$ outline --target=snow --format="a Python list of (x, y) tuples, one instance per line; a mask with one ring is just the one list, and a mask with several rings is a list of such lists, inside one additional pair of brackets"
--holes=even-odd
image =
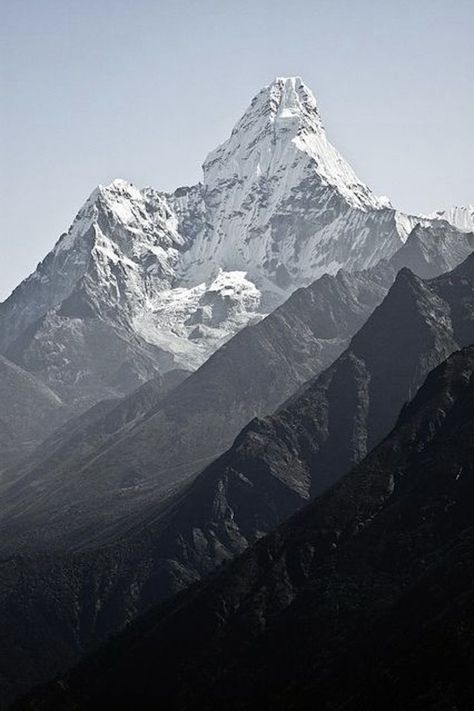
[[(326, 184), (337, 188), (352, 206), (361, 209), (379, 209), (386, 206), (357, 178), (354, 172), (328, 140), (317, 107), (314, 95), (299, 77), (279, 77), (269, 86), (264, 88), (255, 98), (227, 141), (210, 154), (204, 163), (205, 183), (212, 186), (218, 182), (235, 175), (244, 179), (257, 174), (256, 167), (258, 163), (261, 172), (277, 172), (280, 165), (286, 173), (300, 152), (298, 167), (304, 170), (310, 167)], [(300, 182), (301, 170), (299, 175), (294, 175), (292, 182)], [(289, 132), (286, 136), (274, 135), (283, 132)]]
[(401, 238), (404, 243), (410, 233), (418, 224), (426, 226), (430, 224), (430, 219), (422, 216), (417, 216), (409, 215), (396, 211), (396, 218), (397, 229)]
[(208, 283), (203, 282), (191, 288), (178, 287), (161, 291), (156, 300), (149, 300), (146, 305), (135, 317), (133, 323), (134, 327), (139, 334), (151, 343), (173, 352), (178, 366), (196, 368), (233, 334), (249, 322), (258, 320), (267, 314), (258, 312), (261, 294), (254, 284), (247, 279), (245, 272), (226, 272), (220, 270), (216, 277)]

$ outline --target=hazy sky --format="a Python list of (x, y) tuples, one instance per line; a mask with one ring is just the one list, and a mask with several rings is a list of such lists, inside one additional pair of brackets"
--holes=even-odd
[(1, 202), (0, 300), (36, 265), (70, 223), (93, 187), (119, 177), (165, 190), (200, 180), (200, 166), (208, 151), (224, 140), (254, 94), (277, 75), (300, 75), (314, 91), (330, 138), (374, 192), (389, 195), (394, 205), (408, 211), (422, 212), (474, 201), (473, 178), (474, 75), (473, 56), (474, 0), (161, 0), (0, 0), (1, 66), (0, 186)]

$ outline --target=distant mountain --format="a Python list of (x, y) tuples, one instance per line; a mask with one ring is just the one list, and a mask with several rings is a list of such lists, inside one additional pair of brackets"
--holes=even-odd
[(29, 469), (33, 466), (45, 468), (45, 477), (47, 470), (52, 468), (60, 461), (68, 459), (70, 467), (73, 456), (88, 461), (99, 452), (112, 444), (118, 438), (141, 424), (153, 411), (170, 391), (182, 382), (191, 373), (183, 370), (172, 370), (162, 376), (158, 375), (140, 387), (130, 395), (101, 401), (82, 414), (68, 419), (40, 443), (28, 457), (17, 468), (13, 467), (7, 472), (4, 483), (8, 484), (19, 476), (19, 472)]
[(25, 457), (70, 414), (58, 396), (39, 380), (31, 374), (0, 355), (0, 480), (2, 471)]
[(70, 227), (36, 269), (0, 307), (0, 352), (37, 376), (79, 412), (103, 399), (126, 394), (157, 374), (176, 368), (195, 369), (242, 327), (255, 322), (284, 302), (296, 288), (308, 285), (324, 273), (336, 274), (340, 267), (350, 271), (370, 268), (397, 251), (416, 222), (430, 223), (430, 219), (405, 216), (374, 195), (357, 177), (326, 137), (314, 96), (299, 78), (279, 78), (259, 92), (234, 129), (229, 139), (207, 157), (203, 167), (203, 183), (167, 194), (148, 188), (141, 190), (121, 179), (95, 189)]
[(474, 485), (474, 348), (457, 352), (432, 372), (412, 402), (404, 408), (392, 433), (357, 467), (318, 500), (247, 551), (229, 567), (147, 615), (75, 671), (16, 706), (20, 709), (161, 708), (185, 710), (220, 709), (309, 709), (315, 705), (323, 711), (338, 709), (455, 709), (468, 711), (474, 702), (472, 663), (474, 659), (473, 611), (474, 591)]
[(393, 267), (397, 270), (408, 265), (415, 273), (423, 278), (429, 278), (452, 269), (467, 257), (474, 249), (474, 231), (466, 232), (461, 232), (442, 219), (428, 226), (420, 224), (415, 226), (404, 244), (390, 260)]
[(428, 216), (429, 219), (443, 220), (448, 222), (455, 227), (466, 232), (474, 232), (474, 205), (470, 205), (462, 206), (454, 206), (446, 210), (442, 210), (435, 212)]
[[(466, 261), (450, 273), (425, 282), (404, 269), (398, 275), (386, 298), (353, 338), (348, 349), (334, 363), (274, 415), (252, 421), (237, 438), (230, 449), (169, 500), (142, 502), (138, 511), (122, 517), (112, 526), (96, 526), (95, 540), (89, 539), (89, 549), (70, 555), (8, 556), (1, 565), (0, 615), (4, 644), (0, 649), (7, 695), (60, 671), (89, 649), (154, 604), (195, 582), (239, 553), (333, 484), (389, 432), (405, 402), (414, 395), (429, 371), (461, 345), (474, 341), (474, 254)], [(55, 523), (53, 508), (37, 533), (29, 518), (36, 502), (31, 496), (24, 529), (34, 541)], [(18, 536), (18, 531), (2, 529), (2, 540)], [(31, 645), (30, 628), (37, 630), (37, 644)], [(78, 515), (72, 506), (65, 510), (70, 517)], [(87, 518), (82, 514), (77, 517), (87, 529)], [(103, 518), (108, 515), (107, 505), (102, 507)], [(90, 490), (101, 491), (95, 481)], [(67, 531), (65, 515), (60, 525)], [(42, 654), (46, 643), (50, 653)], [(18, 624), (24, 616), (28, 624)]]

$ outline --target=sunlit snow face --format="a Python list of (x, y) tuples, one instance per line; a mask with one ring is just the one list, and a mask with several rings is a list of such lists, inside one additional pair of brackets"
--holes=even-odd
[(163, 291), (155, 301), (149, 302), (148, 307), (135, 317), (134, 326), (145, 339), (166, 350), (171, 350), (175, 355), (177, 365), (197, 368), (218, 347), (249, 322), (258, 320), (265, 315), (260, 311), (261, 293), (253, 283), (247, 279), (244, 272), (225, 272), (220, 269), (218, 275), (208, 283), (202, 283), (190, 288), (180, 287)]

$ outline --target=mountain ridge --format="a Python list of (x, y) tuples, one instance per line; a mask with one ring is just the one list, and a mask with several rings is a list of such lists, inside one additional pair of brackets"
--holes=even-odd
[[(16, 472), (8, 488), (2, 487), (4, 548), (8, 539), (18, 547), (29, 544), (22, 531), (26, 501), (31, 524), (38, 524), (46, 514), (50, 543), (60, 531), (58, 540), (65, 542), (77, 523), (83, 537), (94, 522), (106, 531), (120, 515), (128, 516), (151, 500), (166, 499), (230, 446), (241, 429), (255, 416), (263, 418), (277, 408), (288, 409), (287, 399), (299, 401), (324, 368), (328, 388), (340, 389), (340, 399), (351, 410), (351, 397), (360, 402), (360, 431), (348, 432), (349, 441), (358, 441), (363, 455), (377, 441), (378, 423), (386, 427), (384, 411), (394, 407), (389, 397), (386, 408), (381, 402), (373, 416), (362, 401), (377, 392), (377, 377), (387, 378), (391, 370), (393, 398), (397, 402), (400, 383), (404, 392), (406, 373), (412, 372), (413, 364), (407, 360), (411, 353), (416, 364), (426, 341), (426, 360), (418, 365), (422, 373), (465, 342), (473, 328), (464, 308), (458, 320), (457, 310), (447, 307), (453, 297), (449, 291), (439, 299), (430, 285), (403, 268), (385, 299), (381, 317), (380, 305), (396, 274), (389, 262), (366, 272), (323, 277), (311, 286), (295, 292), (285, 304), (262, 322), (237, 334), (169, 395), (131, 431), (126, 428), (106, 448), (69, 447), (67, 436), (63, 444), (65, 455), (55, 453), (53, 460), (28, 461)], [(378, 331), (385, 334), (379, 344), (384, 360), (371, 350), (365, 331), (378, 321)], [(472, 255), (452, 272), (453, 280), (465, 268), (467, 283), (466, 304), (471, 302)], [(350, 351), (333, 384), (330, 365), (340, 355), (353, 335)], [(406, 317), (410, 312), (419, 322), (408, 339), (406, 332)], [(405, 350), (392, 366), (393, 349), (400, 350), (399, 340), (406, 343)], [(83, 546), (86, 540), (70, 540), (71, 546)], [(456, 325), (461, 341), (456, 340), (452, 324)], [(64, 516), (73, 503), (74, 515)], [(39, 544), (42, 538), (38, 530), (34, 540)], [(363, 440), (373, 430), (367, 446)], [(387, 316), (392, 301), (396, 306)], [(444, 283), (440, 275), (436, 283)]]
[(4, 471), (23, 459), (48, 435), (62, 423), (70, 414), (67, 407), (56, 394), (32, 374), (0, 355), (0, 448), (1, 452), (0, 469), (0, 480), (5, 476)]
[(450, 356), (430, 373), (414, 400), (404, 407), (391, 433), (358, 465), (325, 494), (247, 550), (231, 564), (150, 613), (70, 673), (24, 700), (17, 709), (89, 708), (92, 703), (127, 709), (131, 702), (162, 704), (181, 711), (195, 709), (307, 709), (317, 696), (319, 706), (326, 711), (380, 707), (426, 709), (439, 705), (467, 711), (474, 697), (469, 661), (473, 658), (472, 631), (472, 554), (474, 542), (472, 514), (473, 388), (474, 353), (472, 345)]

